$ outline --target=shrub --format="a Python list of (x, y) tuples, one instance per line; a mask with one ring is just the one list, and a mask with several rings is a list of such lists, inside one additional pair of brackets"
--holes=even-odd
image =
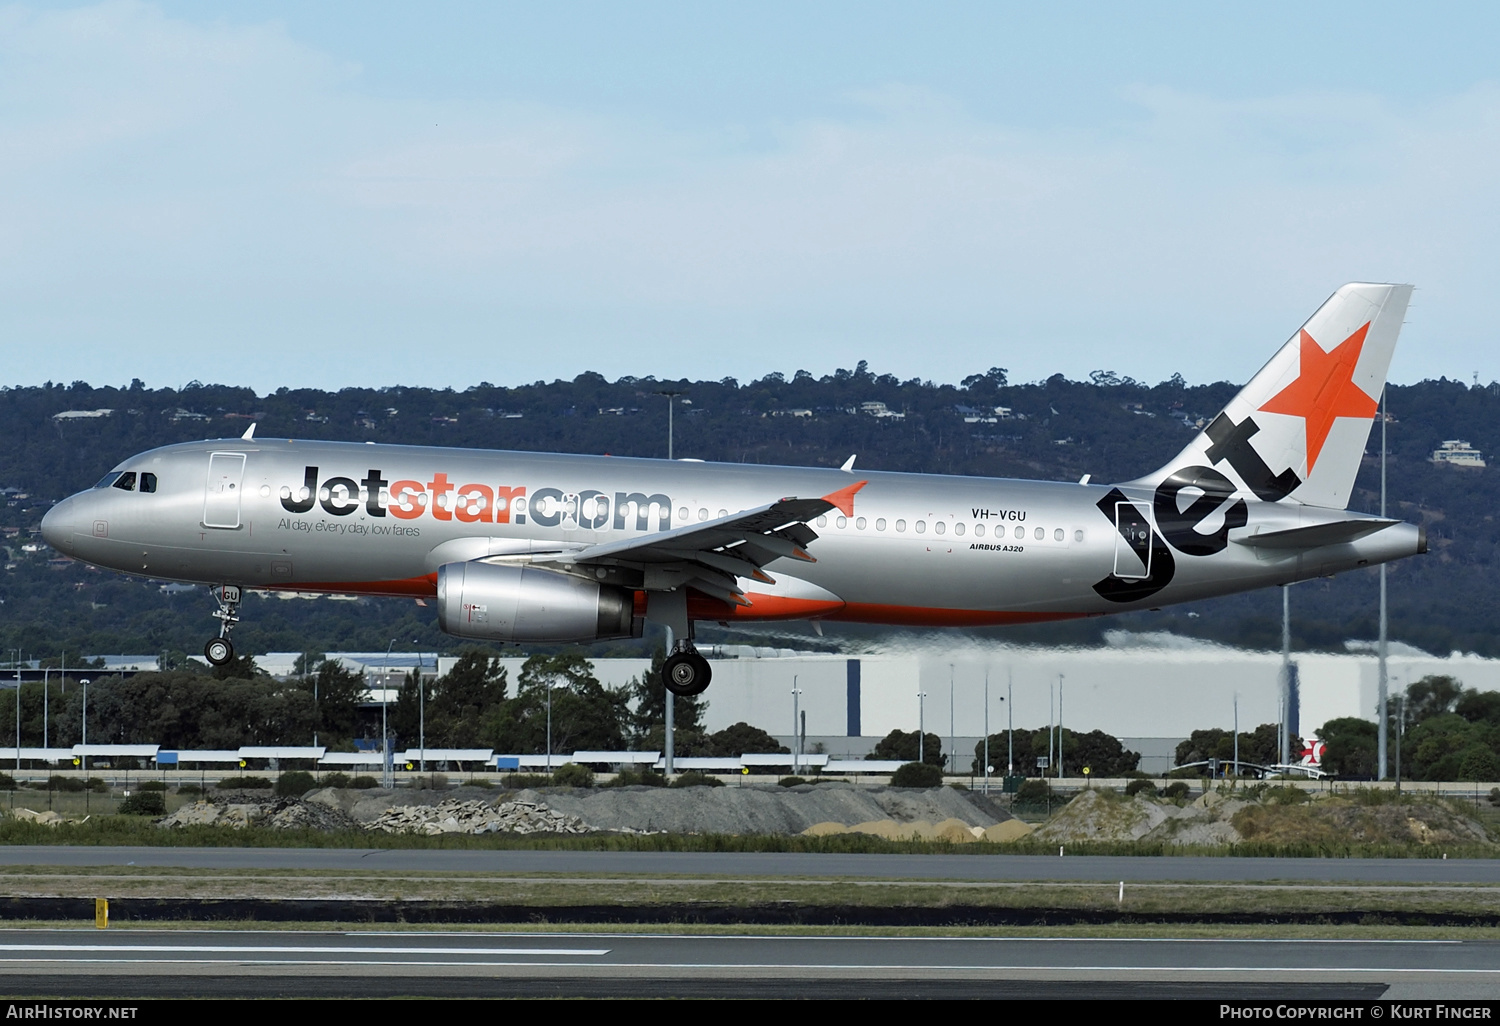
[(18, 785), (11, 774), (0, 773), (0, 790), (16, 790)]
[(1020, 805), (1037, 805), (1046, 804), (1051, 796), (1050, 786), (1045, 779), (1027, 779), (1018, 786), (1013, 802)]
[(1492, 806), (1500, 806), (1500, 787), (1491, 788), (1488, 798), (1489, 802)]
[(1310, 800), (1310, 796), (1307, 791), (1302, 788), (1292, 785), (1267, 787), (1261, 799), (1263, 803), (1286, 805), (1299, 804)]
[(273, 788), (273, 784), (268, 778), (256, 776), (234, 776), (222, 778), (215, 786), (217, 789), (224, 790), (236, 789), (241, 790), (269, 790)]
[(947, 786), (952, 789), (966, 792), (971, 789), (965, 784), (961, 782), (950, 782)]
[(696, 786), (720, 787), (725, 785), (722, 780), (699, 771), (694, 770), (685, 772), (677, 776), (669, 786), (678, 788)]
[(1190, 786), (1185, 780), (1176, 780), (1165, 788), (1162, 793), (1165, 798), (1174, 800), (1187, 798), (1191, 790)]
[(594, 785), (595, 775), (593, 771), (586, 766), (570, 762), (558, 767), (551, 776), (551, 783), (556, 786), (564, 786), (589, 788)]
[(516, 789), (533, 788), (551, 785), (552, 777), (542, 774), (530, 774), (514, 773), (503, 776), (502, 782), (505, 787)]
[(155, 790), (137, 790), (126, 797), (117, 810), (120, 814), (134, 814), (160, 816), (166, 813), (164, 792)]
[(368, 775), (360, 775), (352, 778), (349, 782), (348, 787), (355, 789), (372, 789), (380, 786), (380, 782), (376, 777)]
[(322, 775), (321, 784), (326, 787), (339, 788), (348, 788), (350, 785), (350, 779), (347, 774), (340, 772), (333, 772)]
[(292, 770), (280, 774), (275, 785), (275, 792), (278, 796), (287, 797), (299, 797), (317, 786), (316, 780), (311, 773), (303, 770)]
[(1125, 787), (1124, 792), (1127, 797), (1132, 797), (1138, 794), (1144, 794), (1148, 797), (1154, 797), (1158, 796), (1158, 790), (1150, 780), (1142, 777), (1132, 779)]
[(94, 777), (89, 777), (83, 789), (95, 793), (108, 793), (109, 789), (108, 785), (102, 778)]
[(782, 787), (792, 787), (809, 783), (805, 778), (794, 775), (783, 777), (778, 780), (778, 785)]
[(942, 786), (942, 771), (940, 767), (929, 762), (909, 762), (898, 768), (891, 778), (891, 786), (898, 787), (927, 788)]
[(490, 780), (483, 778), (471, 778), (464, 786), (488, 790), (493, 789), (495, 785)]
[(649, 768), (634, 770), (626, 768), (620, 771), (613, 780), (601, 786), (621, 787), (626, 786), (649, 786), (662, 787), (667, 786), (667, 779), (663, 774)]
[(137, 788), (141, 791), (156, 791), (165, 792), (167, 789), (165, 782), (158, 780), (148, 780), (140, 783)]
[(199, 785), (190, 783), (183, 783), (178, 786), (177, 793), (181, 795), (196, 795), (202, 793), (202, 789)]

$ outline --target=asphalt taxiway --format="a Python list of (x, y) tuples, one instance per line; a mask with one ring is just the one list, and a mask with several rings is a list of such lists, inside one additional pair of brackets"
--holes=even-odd
[(0, 997), (152, 996), (536, 996), (983, 997), (987, 996), (1182, 997), (1255, 999), (1435, 997), (1479, 999), (1500, 997), (1500, 943), (1484, 941), (1393, 941), (1010, 938), (722, 937), (628, 934), (355, 932), (0, 930)]

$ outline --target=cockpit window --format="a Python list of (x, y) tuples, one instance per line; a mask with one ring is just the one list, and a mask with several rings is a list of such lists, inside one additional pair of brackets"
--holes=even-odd
[(139, 490), (144, 493), (155, 493), (157, 486), (157, 477), (154, 473), (144, 472), (140, 476), (140, 483)]
[(135, 472), (123, 472), (113, 484), (113, 487), (126, 491), (130, 491), (134, 490), (137, 476)]
[(122, 475), (118, 472), (110, 472), (100, 479), (95, 486), (95, 488), (107, 488), (114, 484)]

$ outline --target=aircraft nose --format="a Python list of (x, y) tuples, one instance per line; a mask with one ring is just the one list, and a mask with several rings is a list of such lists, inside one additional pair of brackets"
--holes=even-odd
[(52, 547), (60, 551), (71, 553), (74, 547), (73, 538), (74, 530), (79, 521), (78, 498), (74, 496), (61, 501), (45, 514), (41, 523), (41, 530), (44, 540)]

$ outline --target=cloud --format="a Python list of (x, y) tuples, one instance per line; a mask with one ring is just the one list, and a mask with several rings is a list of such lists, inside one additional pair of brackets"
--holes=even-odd
[(1480, 286), (1495, 275), (1493, 178), (1500, 145), (1500, 94), (1490, 84), (1418, 105), (1365, 94), (1295, 93), (1234, 101), (1146, 86), (1128, 89), (1132, 118), (1065, 130), (1022, 129), (976, 117), (956, 98), (902, 82), (845, 96), (838, 113), (760, 124), (669, 124), (607, 107), (489, 96), (456, 101), (393, 97), (365, 88), (359, 67), (293, 39), (280, 26), (174, 20), (148, 4), (121, 2), (63, 12), (0, 10), (0, 332), (29, 344), (11, 368), (18, 380), (78, 377), (79, 356), (106, 381), (139, 376), (237, 380), (257, 385), (530, 380), (579, 372), (737, 375), (870, 362), (881, 371), (950, 379), (999, 363), (1021, 378), (1110, 367), (1139, 378), (1246, 378), (1336, 285), (1350, 279), (1411, 280), (1422, 286), (1396, 377), (1495, 367)]

